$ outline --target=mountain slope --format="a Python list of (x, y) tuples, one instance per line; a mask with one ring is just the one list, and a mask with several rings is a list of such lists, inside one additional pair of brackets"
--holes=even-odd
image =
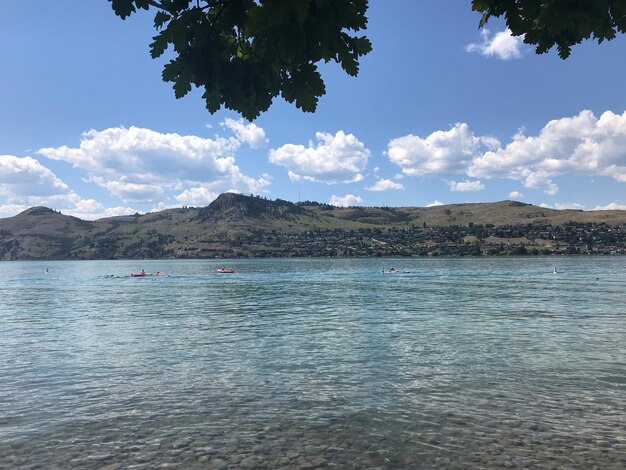
[(33, 207), (13, 217), (5, 219), (0, 219), (0, 259), (65, 259), (72, 250), (79, 239), (91, 230), (93, 223), (69, 216), (64, 215), (45, 207)]
[[(354, 240), (350, 248), (341, 248), (348, 239), (358, 240), (360, 253), (406, 254), (416, 252), (418, 241), (429, 237), (439, 244), (454, 239), (450, 233), (464, 233), (464, 243), (491, 243), (512, 230), (470, 233), (462, 227), (487, 226), (506, 227), (513, 226), (526, 227), (521, 240), (534, 239), (537, 233), (549, 233), (553, 240), (552, 229), (571, 224), (588, 224), (591, 228), (585, 229), (569, 242), (581, 244), (589, 232), (593, 242), (593, 223), (626, 227), (626, 211), (553, 210), (512, 201), (491, 203), (457, 204), (424, 208), (414, 207), (356, 207), (342, 208), (311, 202), (296, 204), (287, 201), (224, 193), (207, 207), (170, 209), (158, 212), (106, 218), (91, 222), (64, 215), (44, 207), (33, 207), (13, 217), (0, 219), (0, 259), (80, 259), (205, 257), (226, 256), (253, 256), (319, 255), (326, 253), (355, 253)], [(384, 250), (369, 250), (366, 245), (381, 248), (381, 238), (398, 230), (412, 233), (413, 241), (394, 251), (388, 243)], [(610, 239), (620, 237), (613, 231)], [(331, 245), (337, 247), (325, 251)]]

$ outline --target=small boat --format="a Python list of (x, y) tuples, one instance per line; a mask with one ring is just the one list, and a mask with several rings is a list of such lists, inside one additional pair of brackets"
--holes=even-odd
[(131, 273), (131, 277), (143, 277), (147, 275), (144, 273)]
[(393, 267), (386, 270), (383, 267), (382, 272), (383, 273), (388, 273), (392, 274), (401, 273), (408, 273), (411, 271), (407, 271), (401, 270)]
[(217, 273), (224, 274), (235, 273), (235, 270), (232, 268), (218, 268), (217, 271)]

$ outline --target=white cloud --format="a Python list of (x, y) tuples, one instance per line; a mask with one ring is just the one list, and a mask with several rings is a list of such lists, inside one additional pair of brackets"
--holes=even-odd
[(542, 203), (538, 205), (541, 207), (559, 210), (584, 210), (585, 206), (583, 204), (575, 203), (556, 203), (552, 205), (546, 203)]
[(72, 190), (49, 169), (31, 157), (20, 157), (9, 155), (0, 155), (0, 195), (5, 203), (0, 206), (0, 216), (12, 216), (30, 207), (37, 206), (44, 206), (59, 210), (65, 214), (91, 220), (111, 215), (118, 215), (137, 212), (133, 209), (120, 207), (106, 209), (99, 203), (92, 199), (83, 199)]
[(196, 188), (191, 188), (174, 197), (177, 201), (184, 205), (195, 207), (200, 207), (208, 205), (218, 197), (220, 193), (216, 192), (210, 191), (205, 187), (194, 187)]
[(465, 172), (470, 163), (482, 146), (492, 147), (497, 140), (491, 137), (484, 139), (476, 136), (469, 130), (469, 126), (465, 123), (457, 123), (449, 131), (436, 131), (424, 138), (413, 135), (409, 135), (391, 140), (388, 145), (387, 155), (391, 161), (401, 167), (403, 173), (410, 176), (419, 176), (461, 173)]
[(399, 190), (403, 190), (405, 187), (401, 184), (388, 179), (380, 179), (372, 186), (365, 190), (372, 191), (380, 191)]
[[(174, 134), (164, 134), (148, 129), (133, 127), (128, 128), (119, 127), (99, 131), (93, 130), (83, 133), (79, 148), (62, 147), (41, 149), (39, 153), (51, 159), (67, 162), (88, 172), (91, 181), (96, 183), (124, 201), (135, 201), (154, 202), (162, 196), (164, 190), (179, 189), (200, 184), (209, 184), (222, 190), (234, 187), (246, 192), (262, 192), (268, 183), (267, 178), (253, 178), (243, 174), (231, 154), (239, 148), (241, 141), (235, 138), (220, 138), (212, 139)], [(234, 120), (230, 125), (237, 129), (239, 124)], [(243, 134), (245, 129), (240, 129)]]
[(444, 203), (437, 200), (436, 200), (432, 202), (431, 203), (426, 205), (426, 207), (433, 207), (440, 206), (444, 205)]
[(344, 207), (353, 206), (361, 202), (362, 202), (362, 198), (358, 196), (348, 194), (344, 196), (340, 196), (332, 195), (329, 201), (329, 204), (340, 207)]
[(305, 180), (330, 184), (337, 183), (345, 183), (361, 181), (363, 177), (362, 173), (366, 166), (371, 152), (352, 134), (346, 134), (342, 131), (338, 131), (334, 136), (328, 133), (317, 132), (316, 137), (318, 141), (315, 147), (311, 141), (308, 147), (294, 144), (287, 144), (270, 151), (269, 162), (287, 168), (289, 176), (292, 181)]
[(140, 212), (130, 207), (116, 206), (117, 207), (106, 208), (96, 201), (92, 199), (87, 200), (82, 200), (81, 202), (77, 203), (75, 208), (70, 208), (65, 210), (61, 209), (64, 214), (71, 215), (86, 220), (96, 220), (101, 218), (136, 214), (134, 213)]
[(465, 174), (476, 179), (506, 178), (521, 181), (525, 188), (538, 188), (550, 195), (555, 195), (560, 191), (553, 178), (568, 174), (609, 176), (620, 182), (626, 182), (626, 111), (621, 115), (607, 111), (597, 119), (591, 111), (584, 110), (574, 117), (566, 117), (548, 122), (536, 136), (526, 136), (523, 129), (514, 135), (510, 143), (502, 147), (497, 139), (489, 136), (476, 136), (466, 123), (458, 123), (449, 131), (435, 131), (425, 138), (409, 135), (391, 140), (386, 153), (389, 159), (400, 167), (403, 173), (410, 176), (420, 176)]
[(477, 52), (482, 55), (488, 57), (496, 57), (502, 60), (507, 60), (521, 58), (522, 56), (521, 50), (523, 42), (523, 36), (513, 36), (511, 32), (508, 28), (503, 31), (496, 33), (492, 38), (488, 29), (484, 28), (480, 32), (482, 39), (482, 43), (472, 43), (466, 46), (466, 52)]
[(239, 141), (247, 143), (251, 148), (260, 148), (264, 146), (268, 143), (268, 139), (266, 137), (264, 129), (263, 129), (252, 123), (244, 124), (243, 119), (235, 120), (228, 118), (226, 118), (222, 124), (223, 127), (226, 127), (233, 131)]
[(158, 202), (163, 196), (164, 191), (161, 185), (157, 184), (131, 183), (127, 182), (125, 177), (117, 181), (109, 181), (99, 177), (94, 177), (89, 180), (108, 190), (113, 194), (125, 201), (136, 202)]
[(585, 206), (583, 204), (570, 202), (571, 203), (555, 203), (555, 208), (559, 210), (570, 209), (580, 210), (584, 210)]
[(4, 204), (0, 206), (0, 218), (10, 217), (15, 215), (25, 210), (32, 206), (27, 206), (19, 204)]
[(523, 197), (524, 196), (521, 192), (517, 191), (511, 191), (507, 197), (511, 199), (518, 199)]
[(448, 183), (451, 191), (456, 192), (473, 192), (483, 190), (485, 186), (480, 180), (475, 180), (473, 181), (467, 180), (461, 182), (451, 181)]
[(558, 188), (551, 178), (566, 174), (581, 174), (610, 176), (618, 181), (626, 182), (626, 113), (617, 115), (609, 111), (603, 113), (598, 120), (591, 111), (586, 110), (573, 117), (568, 117), (550, 121), (537, 136), (526, 137), (523, 132), (519, 132), (507, 146), (494, 151), (489, 151), (473, 160), (467, 172), (469, 176), (486, 178), (501, 177), (522, 180), (527, 188), (544, 188), (548, 194), (556, 194)]
[(592, 209), (594, 210), (626, 210), (626, 204), (621, 204), (614, 202), (608, 204), (604, 206), (597, 206)]
[(27, 196), (40, 197), (59, 195), (65, 195), (71, 192), (68, 186), (49, 170), (32, 157), (19, 157), (11, 155), (0, 155), (0, 196), (10, 199), (16, 199)]
[(79, 200), (76, 204), (69, 200), (57, 200), (57, 204), (49, 204), (45, 203), (39, 204), (30, 204), (22, 205), (16, 204), (0, 205), (0, 217), (11, 217), (35, 205), (42, 205), (59, 211), (65, 215), (73, 216), (85, 220), (96, 220), (101, 218), (125, 215), (130, 215), (138, 212), (137, 210), (127, 207), (121, 207), (105, 208), (94, 200)]
[(132, 126), (128, 128), (122, 127), (106, 129), (102, 131), (91, 130), (83, 133), (79, 148), (62, 147), (41, 149), (39, 153), (51, 159), (64, 161), (97, 175), (119, 177), (120, 175), (135, 174), (138, 181), (196, 180), (202, 175), (215, 176), (230, 171), (234, 165), (234, 159), (227, 155), (239, 148), (239, 141), (235, 139), (206, 139), (195, 136), (181, 136), (177, 134), (164, 134), (151, 130)]

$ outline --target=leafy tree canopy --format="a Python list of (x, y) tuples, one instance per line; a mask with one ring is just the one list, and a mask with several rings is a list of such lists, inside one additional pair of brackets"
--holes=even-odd
[(214, 113), (223, 106), (241, 113), (245, 118), (252, 120), (268, 109), (274, 98), (280, 94), (285, 100), (308, 112), (315, 111), (319, 96), (325, 95), (325, 86), (317, 66), (320, 61), (339, 63), (348, 75), (356, 76), (359, 69), (358, 58), (372, 50), (369, 39), (351, 34), (367, 27), (367, 0), (109, 0), (116, 14), (124, 19), (139, 9), (155, 8), (154, 25), (158, 32), (149, 47), (152, 58), (160, 57), (171, 46), (176, 56), (165, 65), (162, 74), (164, 81), (172, 82), (176, 97), (180, 98), (188, 93), (193, 85), (204, 89), (203, 97), (209, 112)]
[(504, 16), (507, 25), (514, 36), (524, 35), (524, 43), (536, 46), (536, 54), (543, 54), (556, 45), (560, 58), (565, 59), (570, 56), (572, 46), (580, 43), (584, 40), (592, 38), (599, 42), (614, 39), (617, 33), (626, 33), (626, 0), (472, 0), (472, 9), (483, 14), (480, 25), (484, 26), (490, 18)]
[[(372, 50), (370, 39), (353, 34), (366, 28), (368, 0), (108, 0), (118, 16), (124, 19), (139, 10), (155, 9), (154, 25), (157, 31), (149, 48), (153, 59), (162, 56), (169, 47), (175, 55), (163, 68), (163, 81), (172, 82), (176, 98), (184, 97), (194, 86), (204, 89), (203, 99), (209, 112), (214, 113), (223, 106), (238, 112), (250, 121), (268, 109), (275, 97), (280, 96), (307, 112), (315, 111), (319, 97), (325, 95), (325, 85), (318, 70), (318, 62), (337, 62), (351, 77), (358, 74), (360, 57)], [(556, 45), (560, 57), (564, 59), (570, 55), (572, 46), (590, 38), (600, 42), (615, 38), (616, 34), (626, 32), (626, 0), (472, 0), (472, 9), (482, 13), (481, 28), (490, 18), (504, 16), (508, 27), (516, 37), (524, 34), (524, 42), (535, 46), (538, 54), (545, 53)]]

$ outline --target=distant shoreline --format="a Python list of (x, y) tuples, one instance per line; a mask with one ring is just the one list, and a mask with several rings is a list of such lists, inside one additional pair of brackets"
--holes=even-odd
[(81, 259), (213, 259), (314, 257), (363, 258), (398, 257), (548, 255), (576, 254), (585, 255), (626, 255), (626, 211), (599, 211), (553, 210), (512, 201), (493, 203), (459, 204), (426, 208), (405, 207), (393, 208), (338, 207), (310, 202), (300, 204), (224, 192), (207, 207), (171, 209), (153, 213), (114, 217), (91, 222), (68, 216), (44, 207), (31, 208), (16, 216), (0, 220), (0, 260)]

